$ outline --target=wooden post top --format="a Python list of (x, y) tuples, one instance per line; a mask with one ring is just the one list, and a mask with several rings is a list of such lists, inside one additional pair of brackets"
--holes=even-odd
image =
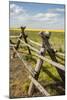
[(21, 29), (23, 33), (26, 27), (25, 25), (24, 27), (22, 26), (21, 25)]
[(22, 27), (24, 26), (21, 26), (21, 29), (25, 29), (26, 27), (27, 26)]
[(38, 34), (44, 39), (45, 39), (45, 36), (48, 40), (50, 38), (51, 34), (52, 33), (47, 31), (43, 32), (43, 31)]
[(24, 38), (27, 38), (28, 36), (26, 32), (25, 31), (26, 26), (22, 27), (24, 26), (21, 26), (21, 33)]

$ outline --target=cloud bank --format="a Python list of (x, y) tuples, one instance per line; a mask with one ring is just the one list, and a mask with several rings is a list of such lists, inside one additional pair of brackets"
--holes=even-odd
[(51, 8), (52, 9), (48, 8), (46, 13), (45, 11), (42, 12), (38, 12), (34, 14), (29, 12), (29, 11), (22, 6), (21, 6), (17, 4), (11, 3), (10, 6), (10, 27), (20, 27), (21, 25), (26, 26), (28, 27), (26, 28), (38, 28), (42, 29), (40, 28), (47, 29), (64, 29), (64, 9), (62, 8), (53, 8), (55, 9)]

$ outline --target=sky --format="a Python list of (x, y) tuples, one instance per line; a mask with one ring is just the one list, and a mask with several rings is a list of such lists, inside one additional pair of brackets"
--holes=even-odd
[(65, 11), (65, 6), (60, 4), (53, 4), (37, 3), (20, 2), (10, 1), (9, 3), (9, 7), (10, 13), (9, 11), (10, 17), (10, 28), (20, 28), (22, 26), (26, 26), (27, 28), (40, 29), (45, 29), (60, 30), (64, 30), (64, 21), (65, 15), (64, 17)]

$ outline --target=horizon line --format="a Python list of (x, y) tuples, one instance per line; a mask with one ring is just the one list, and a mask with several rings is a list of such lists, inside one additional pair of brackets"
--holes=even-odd
[[(64, 32), (64, 30), (62, 29), (35, 29), (31, 28), (27, 28), (24, 30), (33, 31), (45, 31), (58, 32)], [(9, 30), (22, 30), (19, 28), (9, 28)]]

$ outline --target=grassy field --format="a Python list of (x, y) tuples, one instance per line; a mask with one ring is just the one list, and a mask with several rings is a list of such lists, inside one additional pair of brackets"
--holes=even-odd
[[(64, 52), (64, 41), (65, 43), (64, 38), (65, 36), (63, 31), (58, 31), (60, 32), (51, 32), (51, 36), (49, 42), (50, 40), (50, 42), (53, 47), (54, 48), (61, 52)], [(41, 31), (31, 31), (27, 30), (25, 31), (29, 38), (37, 42), (41, 43), (41, 39), (38, 33)], [(20, 31), (21, 30), (10, 30), (10, 35), (19, 35)]]
[[(56, 67), (54, 67), (48, 63), (46, 62), (44, 62), (42, 67), (41, 70), (38, 81), (43, 85), (43, 88), (44, 86), (46, 90), (52, 95), (60, 95), (64, 94), (64, 92), (62, 84), (64, 82), (60, 82), (62, 83), (60, 84), (62, 88), (58, 88), (60, 87), (58, 83), (57, 85), (56, 82), (57, 82), (61, 83), (58, 81), (61, 81), (61, 79), (55, 68)], [(64, 32), (52, 32), (51, 35), (50, 40), (49, 40), (51, 44), (52, 47), (56, 49), (60, 52), (64, 52), (65, 51), (64, 48)], [(27, 62), (28, 64), (32, 66), (33, 69), (36, 65), (37, 59), (38, 58), (34, 56), (32, 57), (27, 54), (27, 49), (25, 48), (21, 48), (23, 49), (19, 48), (19, 51), (23, 52), (24, 58)], [(28, 37), (33, 40), (39, 43), (41, 43), (42, 39), (41, 41), (41, 38), (38, 33), (40, 32), (38, 31), (32, 31), (26, 30), (27, 31), (25, 31), (27, 35), (28, 33)], [(20, 91), (23, 91), (27, 97), (28, 87), (29, 89), (30, 80), (27, 79), (24, 83), (23, 85), (22, 83), (22, 88), (21, 88), (22, 90)], [(18, 35), (20, 34), (20, 30), (10, 30), (10, 35)], [(15, 83), (17, 84), (18, 77), (16, 77), (17, 79), (11, 83), (11, 81), (10, 82), (10, 84), (16, 84)], [(15, 96), (22, 96), (22, 92), (21, 95), (19, 95), (15, 93), (15, 94), (16, 95), (12, 94), (13, 98)], [(12, 41), (16, 43), (17, 40), (16, 39), (12, 39)], [(60, 60), (57, 58), (60, 62), (64, 64), (64, 61)], [(10, 80), (15, 80), (14, 79), (14, 76), (13, 79), (10, 78)], [(20, 81), (24, 80), (22, 78), (21, 77)], [(48, 54), (46, 57), (50, 58), (49, 57)], [(13, 91), (12, 87), (11, 87), (11, 91)], [(26, 50), (26, 54), (24, 54), (25, 52)], [(22, 75), (24, 74), (22, 71)], [(12, 63), (12, 62), (13, 61), (9, 62)], [(10, 68), (12, 66), (11, 64)], [(20, 83), (19, 86), (20, 88)], [(19, 90), (14, 90), (17, 91)], [(11, 86), (13, 85), (9, 85)], [(36, 96), (38, 96), (37, 94)], [(32, 53), (33, 55), (33, 52)], [(11, 73), (11, 70), (10, 71)], [(17, 71), (18, 73), (18, 70)], [(15, 71), (14, 72), (15, 74)], [(20, 73), (19, 74), (20, 76)], [(24, 98), (24, 95), (23, 96)]]

